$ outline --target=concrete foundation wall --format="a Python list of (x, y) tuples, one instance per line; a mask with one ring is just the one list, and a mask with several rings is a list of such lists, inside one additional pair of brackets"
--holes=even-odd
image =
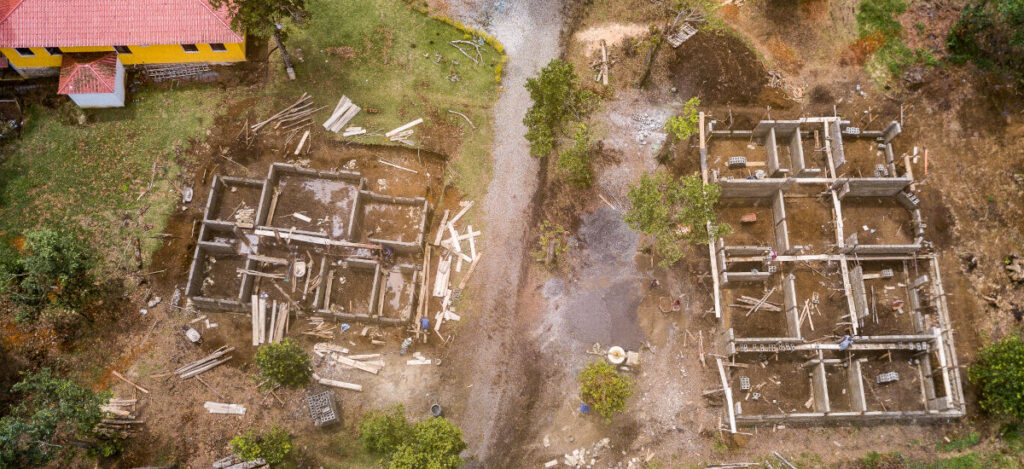
[(788, 180), (772, 179), (721, 179), (717, 181), (721, 188), (721, 198), (765, 198), (773, 196), (778, 190), (788, 188), (790, 184)]
[(840, 126), (838, 121), (832, 121), (830, 125), (829, 136), (832, 155), (834, 165), (837, 172), (846, 163)]
[(858, 319), (868, 316), (870, 313), (867, 303), (866, 289), (863, 277), (863, 269), (861, 265), (850, 269), (849, 279), (853, 298), (853, 302), (855, 309), (854, 314), (854, 318)]
[(802, 338), (799, 322), (799, 314), (795, 286), (795, 278), (792, 274), (784, 277), (782, 282), (784, 301), (784, 310), (786, 318), (788, 335), (793, 338)]
[(772, 207), (774, 219), (774, 232), (776, 240), (776, 250), (785, 253), (791, 249), (788, 231), (788, 224), (785, 209), (784, 199), (782, 190), (775, 193)]
[(802, 143), (801, 132), (793, 132), (792, 138), (790, 140), (789, 147), (792, 165), (792, 171), (799, 177), (801, 177), (805, 168), (805, 164)]
[(863, 412), (867, 411), (866, 398), (864, 390), (864, 386), (862, 373), (861, 360), (852, 360), (848, 369), (848, 389), (850, 396), (853, 410), (857, 412)]

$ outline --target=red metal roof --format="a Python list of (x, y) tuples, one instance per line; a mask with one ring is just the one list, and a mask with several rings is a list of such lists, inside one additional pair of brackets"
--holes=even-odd
[(226, 8), (213, 9), (206, 0), (0, 0), (0, 47), (71, 47), (133, 45), (221, 43), (242, 43), (243, 37), (230, 28), (230, 14)]
[(115, 92), (117, 68), (117, 54), (113, 52), (105, 53), (69, 54), (63, 54), (58, 89), (58, 94), (111, 93)]

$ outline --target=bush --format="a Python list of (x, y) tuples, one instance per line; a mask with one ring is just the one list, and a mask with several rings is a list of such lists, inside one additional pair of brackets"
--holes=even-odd
[(533, 252), (534, 261), (544, 264), (547, 260), (548, 249), (552, 249), (552, 263), (557, 263), (559, 258), (568, 250), (568, 244), (563, 241), (567, 233), (564, 227), (559, 224), (544, 220), (540, 227), (540, 233), (538, 241), (538, 249)]
[(715, 238), (724, 236), (731, 232), (730, 225), (716, 223), (715, 208), (722, 189), (716, 184), (704, 185), (701, 179), (694, 175), (682, 177), (677, 181), (664, 172), (645, 173), (637, 183), (631, 186), (628, 197), (632, 205), (624, 215), (624, 219), (630, 228), (655, 237), (655, 248), (662, 259), (658, 264), (666, 268), (682, 258), (683, 252), (679, 244), (683, 240), (696, 244), (704, 244)]
[(1019, 337), (1010, 337), (980, 349), (977, 361), (968, 368), (969, 380), (981, 388), (980, 404), (983, 409), (991, 413), (1019, 421), (1024, 420), (1024, 341)]
[(525, 86), (530, 93), (533, 104), (525, 116), (523, 121), (527, 128), (526, 137), (531, 146), (531, 154), (537, 157), (545, 157), (555, 149), (555, 137), (571, 116), (578, 120), (586, 110), (593, 98), (593, 94), (579, 88), (578, 81), (573, 65), (560, 59), (554, 59), (545, 66), (537, 77), (528, 79)]
[(591, 363), (585, 367), (577, 378), (581, 385), (580, 397), (582, 401), (605, 418), (608, 423), (611, 416), (624, 410), (626, 405), (626, 399), (633, 394), (634, 381), (628, 377), (619, 375), (613, 366), (604, 360), (599, 360)]
[(309, 383), (312, 373), (309, 356), (294, 339), (286, 338), (282, 342), (263, 345), (258, 350), (255, 356), (255, 361), (263, 378), (267, 379), (270, 383), (292, 388), (304, 386)]
[(396, 405), (384, 411), (372, 411), (365, 414), (359, 424), (359, 440), (367, 451), (380, 455), (390, 455), (404, 442), (412, 436), (412, 427), (405, 418), (403, 405)]
[(261, 458), (272, 466), (282, 463), (291, 451), (292, 447), (291, 435), (285, 429), (275, 426), (265, 433), (256, 433), (252, 430), (233, 438), (230, 442), (233, 449), (243, 460), (248, 461)]
[(673, 135), (677, 139), (681, 141), (688, 139), (699, 131), (699, 113), (700, 99), (697, 97), (692, 97), (684, 105), (683, 113), (679, 116), (672, 116), (666, 123), (666, 131)]
[(952, 27), (947, 40), (947, 46), (954, 62), (961, 63), (972, 61), (982, 68), (995, 68), (1014, 76), (1019, 86), (1024, 83), (1024, 3), (1019, 0), (977, 0), (976, 2), (965, 6), (958, 21)]
[(18, 306), (16, 317), (21, 321), (34, 321), (46, 307), (63, 307), (87, 318), (81, 310), (92, 297), (95, 291), (94, 279), (91, 273), (95, 260), (83, 244), (73, 234), (63, 231), (40, 230), (28, 233), (25, 239), (22, 256), (18, 257), (13, 248), (5, 247), (0, 254), (0, 281), (5, 282), (2, 288)]
[(567, 175), (567, 179), (570, 184), (582, 188), (589, 187), (592, 181), (593, 174), (590, 165), (590, 136), (587, 128), (584, 124), (579, 124), (575, 133), (573, 145), (560, 153), (558, 157), (558, 165)]
[(39, 467), (47, 465), (55, 456), (61, 443), (70, 440), (90, 440), (91, 448), (102, 454), (113, 454), (120, 447), (113, 441), (98, 438), (93, 429), (103, 419), (99, 406), (110, 398), (110, 392), (97, 393), (72, 381), (54, 376), (48, 368), (27, 375), (10, 389), (21, 398), (0, 421), (0, 468)]
[(445, 418), (441, 417), (421, 421), (412, 426), (412, 436), (392, 454), (388, 469), (454, 469), (460, 467), (463, 462), (458, 455), (467, 447), (463, 439), (461, 430)]

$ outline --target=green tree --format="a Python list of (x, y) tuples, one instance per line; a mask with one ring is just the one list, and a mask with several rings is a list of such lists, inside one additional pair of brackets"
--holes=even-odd
[(700, 99), (697, 97), (692, 97), (684, 104), (684, 108), (681, 115), (671, 117), (666, 123), (666, 131), (673, 135), (677, 139), (681, 141), (688, 139), (699, 131), (699, 113)]
[(0, 421), (0, 468), (42, 467), (48, 464), (56, 454), (70, 443), (86, 443), (99, 454), (110, 455), (117, 446), (114, 441), (95, 438), (94, 427), (103, 419), (99, 406), (110, 398), (110, 392), (98, 393), (78, 385), (72, 381), (54, 376), (50, 369), (43, 369), (38, 372), (26, 374), (22, 380), (11, 388), (12, 393), (19, 395), (20, 399)]
[(275, 24), (285, 18), (305, 9), (305, 0), (209, 0), (211, 5), (216, 8), (221, 8), (226, 6), (231, 14), (231, 26), (236, 31), (250, 34), (263, 39), (269, 39), (276, 31)]
[(271, 466), (282, 463), (292, 450), (292, 437), (285, 429), (275, 425), (268, 432), (258, 433), (252, 430), (233, 438), (230, 443), (235, 452), (245, 461), (249, 461), (262, 458)]
[(1018, 86), (1024, 85), (1024, 3), (1020, 0), (977, 0), (965, 6), (958, 21), (953, 25), (947, 39), (947, 46), (954, 62), (961, 63), (972, 61), (982, 68), (994, 68), (1014, 76)]
[(390, 458), (389, 469), (454, 469), (460, 467), (463, 463), (459, 455), (467, 446), (463, 439), (462, 431), (455, 425), (443, 417), (426, 419), (416, 423), (412, 429), (412, 436), (396, 449)]
[(558, 160), (558, 165), (567, 175), (567, 179), (570, 184), (582, 188), (589, 187), (592, 182), (593, 173), (590, 164), (590, 136), (587, 127), (583, 124), (578, 124), (574, 139), (573, 145), (559, 153)]
[(44, 309), (51, 307), (62, 308), (73, 311), (86, 319), (92, 320), (82, 309), (95, 293), (96, 289), (91, 271), (96, 261), (79, 239), (71, 233), (64, 231), (40, 230), (26, 234), (23, 256), (17, 257), (10, 248), (5, 248), (0, 265), (0, 280), (5, 282), (3, 289), (18, 306), (16, 317), (22, 321), (34, 321)]
[(981, 388), (980, 404), (982, 408), (990, 413), (1024, 422), (1024, 341), (1019, 337), (1009, 337), (981, 349), (977, 361), (968, 368), (968, 376), (971, 382), (976, 384)]
[(583, 369), (577, 378), (581, 386), (580, 395), (581, 400), (605, 418), (608, 423), (611, 416), (624, 410), (626, 406), (626, 400), (633, 394), (634, 382), (631, 378), (619, 374), (611, 364), (603, 360), (593, 361)]
[(526, 137), (531, 146), (531, 154), (537, 157), (545, 157), (554, 150), (556, 137), (568, 118), (581, 119), (593, 97), (592, 93), (580, 89), (573, 65), (561, 59), (554, 59), (545, 66), (537, 77), (527, 79), (526, 86), (533, 102), (523, 121), (527, 128)]
[(367, 451), (381, 455), (388, 456), (412, 436), (413, 429), (404, 416), (404, 409), (402, 405), (396, 405), (384, 411), (370, 411), (364, 415), (359, 424), (359, 440)]
[(681, 259), (683, 252), (679, 245), (682, 240), (695, 244), (704, 244), (715, 238), (724, 236), (732, 231), (729, 225), (716, 223), (715, 208), (721, 193), (721, 188), (716, 184), (705, 185), (697, 175), (686, 176), (675, 180), (665, 172), (645, 173), (637, 183), (631, 186), (628, 196), (632, 206), (624, 215), (624, 220), (632, 229), (654, 237), (656, 251), (662, 258), (658, 265), (666, 268)]
[(263, 378), (267, 379), (270, 383), (292, 388), (304, 386), (308, 384), (312, 375), (309, 356), (294, 339), (286, 338), (282, 342), (265, 344), (259, 348), (255, 356), (255, 362)]

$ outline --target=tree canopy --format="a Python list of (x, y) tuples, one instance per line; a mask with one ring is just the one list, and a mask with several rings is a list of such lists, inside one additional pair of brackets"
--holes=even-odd
[(706, 185), (695, 175), (681, 177), (677, 180), (665, 172), (644, 173), (636, 184), (632, 185), (628, 194), (632, 206), (624, 215), (624, 219), (631, 228), (654, 237), (656, 250), (662, 258), (659, 264), (666, 267), (675, 263), (682, 257), (683, 253), (679, 243), (686, 240), (694, 244), (708, 243), (711, 238), (724, 236), (731, 232), (731, 226), (716, 222), (715, 208), (721, 193), (721, 187), (715, 184)]
[(304, 386), (309, 383), (312, 373), (309, 356), (293, 338), (287, 338), (280, 342), (263, 345), (257, 351), (255, 358), (256, 364), (263, 378), (268, 379), (270, 383), (278, 384), (285, 387), (294, 388)]
[(66, 231), (38, 230), (27, 233), (20, 255), (11, 247), (4, 247), (0, 257), (0, 291), (6, 292), (8, 296), (18, 307), (17, 314), (18, 320), (34, 320), (46, 307), (63, 307), (79, 312), (95, 291), (94, 279), (91, 272), (96, 260), (75, 235)]
[[(37, 372), (26, 374), (23, 379), (12, 387), (12, 391), (21, 398), (9, 413), (0, 419), (0, 468), (18, 468), (41, 467), (47, 465), (59, 451), (69, 442), (94, 439), (93, 428), (103, 419), (99, 406), (110, 398), (110, 392), (96, 393), (69, 380), (57, 377), (48, 368)], [(91, 443), (99, 448), (111, 442), (101, 441)], [(109, 455), (111, 451), (101, 448), (100, 453)]]
[(583, 402), (591, 407), (608, 421), (612, 415), (623, 411), (626, 405), (626, 401), (633, 393), (634, 381), (629, 377), (620, 375), (612, 365), (603, 360), (597, 360), (586, 366), (577, 378), (581, 386), (580, 397)]
[(581, 90), (572, 64), (560, 59), (554, 59), (545, 66), (537, 77), (527, 79), (526, 86), (534, 103), (523, 120), (528, 129), (526, 136), (531, 146), (531, 154), (537, 157), (545, 157), (554, 150), (556, 137), (565, 123), (571, 118), (579, 119), (593, 96), (589, 91)]
[(404, 409), (400, 404), (383, 411), (371, 411), (364, 415), (359, 424), (359, 439), (367, 451), (382, 456), (382, 466), (392, 469), (454, 469), (460, 467), (463, 462), (459, 455), (467, 446), (463, 439), (461, 430), (445, 418), (431, 418), (412, 424), (405, 418)]
[(234, 30), (242, 33), (246, 33), (264, 39), (271, 38), (276, 30), (275, 24), (294, 13), (305, 9), (305, 0), (210, 0), (210, 4), (216, 8), (227, 7), (232, 16), (231, 25)]
[(978, 385), (981, 389), (980, 404), (983, 409), (991, 413), (1024, 422), (1024, 341), (1019, 337), (1009, 337), (981, 349), (977, 361), (968, 368), (968, 376), (971, 382)]

